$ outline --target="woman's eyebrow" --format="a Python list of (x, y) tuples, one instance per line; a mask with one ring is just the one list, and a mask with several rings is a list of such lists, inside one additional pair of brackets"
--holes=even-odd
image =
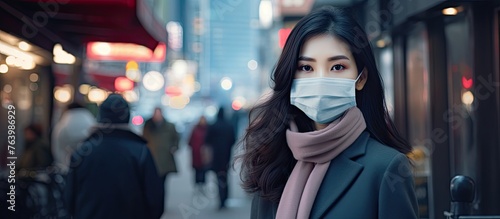
[(351, 60), (346, 56), (342, 55), (338, 55), (336, 56), (335, 56), (328, 58), (328, 61), (333, 61), (342, 59)]
[[(338, 55), (336, 56), (330, 57), (326, 60), (331, 61), (333, 61), (342, 59), (351, 60), (346, 56), (342, 55)], [(314, 62), (317, 61), (313, 58), (305, 56), (301, 56), (297, 59), (300, 61), (309, 61)]]
[(313, 58), (304, 56), (299, 56), (298, 60), (301, 61), (310, 61), (314, 62), (317, 61)]

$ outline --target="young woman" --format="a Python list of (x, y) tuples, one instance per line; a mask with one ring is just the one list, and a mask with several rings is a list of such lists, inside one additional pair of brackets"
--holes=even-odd
[(280, 219), (305, 218), (402, 218), (409, 219), (418, 217), (411, 166), (406, 155), (412, 149), (398, 133), (389, 117), (385, 106), (382, 82), (366, 34), (346, 10), (327, 7), (313, 12), (299, 21), (289, 36), (273, 74), (274, 85), (272, 94), (261, 104), (251, 111), (251, 122), (245, 137), (245, 151), (242, 157), (242, 177), (244, 190), (255, 194), (252, 205), (251, 218), (276, 218)]

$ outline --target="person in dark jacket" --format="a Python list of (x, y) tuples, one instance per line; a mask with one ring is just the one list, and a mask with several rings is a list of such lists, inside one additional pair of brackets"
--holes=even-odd
[(114, 218), (127, 219), (160, 218), (163, 212), (163, 188), (162, 181), (158, 175), (153, 158), (144, 139), (129, 130), (128, 125), (130, 114), (128, 103), (120, 95), (112, 94), (102, 103), (99, 109), (98, 123), (90, 136), (76, 150), (71, 157), (70, 169), (67, 176), (65, 190), (65, 200), (70, 214), (76, 219), (83, 218), (103, 219)]
[(165, 201), (167, 200), (167, 192), (168, 185), (165, 185), (168, 175), (172, 173), (177, 173), (177, 167), (175, 159), (175, 153), (178, 149), (179, 140), (180, 138), (174, 124), (167, 121), (164, 117), (160, 107), (156, 107), (152, 117), (145, 122), (143, 129), (143, 138), (147, 140), (147, 145), (150, 150), (155, 162), (158, 174), (162, 180), (162, 185), (164, 185)]
[(208, 127), (208, 128), (205, 140), (206, 145), (212, 148), (213, 154), (213, 158), (211, 164), (211, 168), (217, 175), (218, 180), (219, 200), (219, 209), (226, 208), (225, 203), (228, 196), (229, 187), (227, 180), (227, 174), (231, 157), (231, 151), (232, 147), (235, 142), (235, 132), (233, 126), (229, 122), (224, 119), (224, 109), (220, 108), (218, 113), (216, 122)]

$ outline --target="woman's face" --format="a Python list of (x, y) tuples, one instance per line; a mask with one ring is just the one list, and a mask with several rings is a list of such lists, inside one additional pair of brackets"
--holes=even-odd
[(299, 55), (297, 69), (294, 78), (310, 78), (321, 77), (338, 78), (355, 79), (358, 75), (358, 70), (353, 56), (348, 45), (336, 37), (326, 34), (310, 38), (304, 43)]

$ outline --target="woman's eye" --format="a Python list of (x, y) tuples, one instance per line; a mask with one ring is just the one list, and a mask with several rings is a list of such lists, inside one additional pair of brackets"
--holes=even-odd
[(336, 71), (340, 71), (346, 68), (342, 65), (334, 65), (332, 68), (332, 70)]
[(299, 70), (304, 71), (312, 71), (313, 70), (311, 66), (307, 65), (302, 65), (304, 66), (299, 66)]

